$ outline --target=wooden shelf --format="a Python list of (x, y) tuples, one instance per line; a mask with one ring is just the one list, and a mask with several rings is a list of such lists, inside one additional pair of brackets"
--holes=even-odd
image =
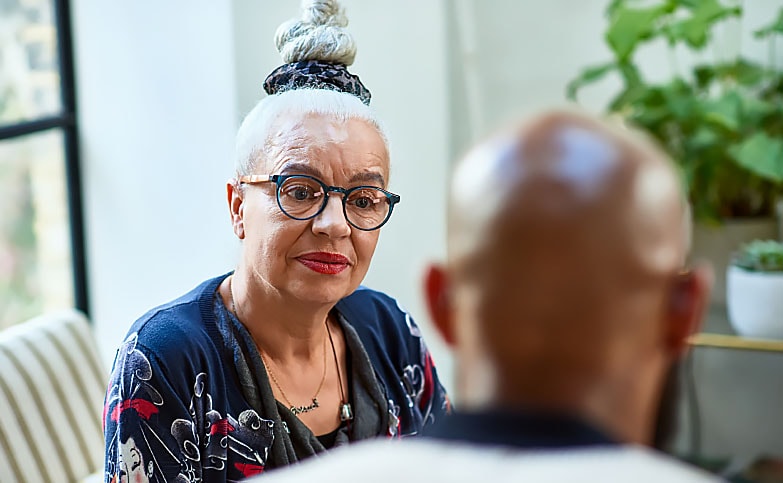
[(783, 340), (759, 339), (747, 338), (735, 335), (708, 333), (699, 333), (690, 338), (690, 342), (693, 346), (741, 350), (748, 350), (774, 352), (783, 352)]

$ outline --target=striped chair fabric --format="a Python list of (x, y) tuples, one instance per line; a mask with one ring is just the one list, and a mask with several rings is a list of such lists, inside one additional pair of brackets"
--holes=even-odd
[(103, 469), (102, 405), (108, 377), (101, 364), (91, 329), (84, 315), (74, 310), (44, 315), (0, 332), (0, 483), (19, 482), (79, 482)]

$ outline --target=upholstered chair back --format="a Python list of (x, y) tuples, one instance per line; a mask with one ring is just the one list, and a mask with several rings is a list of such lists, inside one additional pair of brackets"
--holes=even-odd
[(102, 405), (108, 376), (101, 364), (91, 328), (84, 316), (76, 310), (44, 315), (0, 332), (0, 482), (80, 482), (90, 475), (102, 472), (103, 458)]

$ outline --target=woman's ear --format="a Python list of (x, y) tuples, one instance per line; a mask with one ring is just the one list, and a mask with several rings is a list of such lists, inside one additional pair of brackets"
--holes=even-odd
[(448, 277), (446, 270), (441, 266), (432, 264), (428, 268), (425, 277), (425, 289), (427, 302), (430, 316), (436, 328), (446, 343), (450, 347), (454, 347), (456, 343), (454, 321), (452, 316), (453, 310), (451, 303), (451, 298)]
[(713, 271), (709, 265), (701, 264), (692, 269), (677, 275), (670, 292), (668, 312), (668, 323), (666, 341), (668, 348), (677, 359), (687, 352), (689, 345), (688, 339), (699, 331), (708, 307), (709, 299), (713, 281)]
[(245, 237), (243, 216), (244, 216), (242, 191), (239, 182), (233, 178), (227, 181), (227, 197), (233, 230), (236, 236), (241, 240)]

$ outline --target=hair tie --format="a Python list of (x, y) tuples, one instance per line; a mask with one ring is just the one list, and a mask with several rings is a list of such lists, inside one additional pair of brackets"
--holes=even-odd
[(270, 73), (264, 81), (264, 90), (270, 95), (301, 88), (328, 89), (347, 93), (356, 96), (366, 105), (370, 104), (371, 94), (356, 75), (350, 73), (345, 65), (315, 60), (306, 60), (282, 65)]

